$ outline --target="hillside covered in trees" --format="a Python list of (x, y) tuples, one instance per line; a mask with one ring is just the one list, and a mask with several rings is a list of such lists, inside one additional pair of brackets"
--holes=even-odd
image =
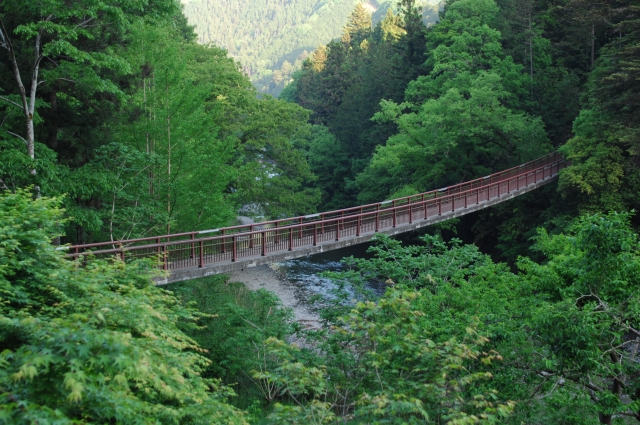
[[(241, 63), (243, 68), (259, 91), (277, 96), (286, 84), (290, 82), (292, 73), (300, 67), (309, 54), (319, 46), (341, 36), (342, 29), (355, 5), (362, 0), (261, 0), (257, 1), (241, 0), (185, 0), (184, 10), (190, 24), (194, 25), (200, 43), (206, 44), (211, 42), (227, 50), (230, 55)], [(361, 3), (372, 15), (374, 22), (379, 21), (389, 8), (395, 9), (396, 5), (394, 0), (374, 0)], [(425, 22), (434, 22), (437, 18), (438, 0), (419, 0), (419, 4), (426, 6), (423, 11)]]
[[(423, 9), (413, 0), (401, 0), (375, 22), (370, 7), (355, 3), (335, 39), (313, 50), (278, 98), (260, 95), (235, 59), (217, 45), (200, 45), (179, 4), (173, 0), (100, 2), (8, 0), (0, 4), (0, 424), (120, 423), (125, 424), (336, 424), (340, 423), (441, 424), (631, 424), (640, 422), (640, 280), (639, 194), (640, 7), (632, 0), (447, 0), (436, 24), (425, 26)], [(265, 218), (293, 216), (415, 193), (486, 175), (557, 149), (572, 161), (555, 183), (499, 205), (435, 227), (405, 243), (377, 236), (368, 259), (345, 258), (346, 272), (330, 274), (335, 290), (320, 302), (321, 329), (304, 329), (270, 292), (251, 292), (221, 276), (158, 288), (153, 279), (163, 273), (155, 258), (69, 261), (62, 245), (198, 230), (233, 224), (239, 207), (251, 205)], [(371, 280), (386, 285), (383, 296), (366, 288)]]
[[(581, 211), (637, 210), (637, 123), (633, 117), (636, 98), (636, 6), (619, 1), (596, 7), (582, 0), (544, 2), (531, 0), (448, 2), (439, 24), (427, 28), (420, 20), (421, 11), (409, 1), (400, 1), (399, 16), (389, 12), (381, 22), (373, 27), (366, 9), (355, 9), (341, 39), (316, 49), (280, 97), (311, 110), (312, 134), (306, 154), (312, 171), (320, 177), (311, 186), (322, 191), (321, 209), (340, 208), (408, 195), (453, 184), (513, 166), (560, 147), (574, 165), (562, 175), (558, 186), (462, 220), (458, 234), (504, 259), (515, 260), (515, 254), (526, 254), (536, 227), (543, 225), (561, 228)], [(325, 164), (335, 164), (328, 171)]]
[[(89, 11), (80, 3), (52, 27), (38, 4), (27, 7), (18, 0), (5, 6), (2, 77), (0, 91), (1, 107), (0, 147), (3, 156), (0, 165), (0, 188), (12, 190), (32, 184), (42, 196), (64, 195), (65, 208), (73, 221), (64, 228), (67, 240), (81, 243), (98, 240), (110, 240), (220, 226), (234, 220), (239, 206), (249, 203), (262, 203), (266, 214), (290, 214), (296, 211), (314, 211), (316, 191), (302, 189), (301, 184), (312, 177), (303, 155), (294, 148), (308, 131), (308, 111), (296, 105), (271, 98), (259, 100), (249, 79), (238, 69), (237, 63), (219, 48), (199, 46), (178, 5), (168, 0), (135, 13), (123, 6), (108, 15), (111, 5), (97, 6)], [(76, 22), (87, 13), (86, 22)], [(53, 3), (51, 14), (59, 13)]]

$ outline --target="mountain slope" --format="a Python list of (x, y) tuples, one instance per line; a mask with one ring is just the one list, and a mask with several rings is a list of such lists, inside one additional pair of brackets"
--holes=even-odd
[[(199, 42), (205, 44), (211, 42), (228, 50), (229, 54), (239, 61), (259, 90), (277, 95), (287, 81), (290, 75), (316, 47), (340, 36), (349, 15), (360, 0), (184, 0), (184, 11), (190, 23), (195, 26)], [(396, 1), (390, 0), (364, 2), (365, 7), (372, 12), (374, 23), (383, 17), (385, 12)], [(426, 7), (428, 19), (434, 20), (437, 15), (437, 6)], [(434, 0), (421, 0), (424, 5), (430, 5)]]

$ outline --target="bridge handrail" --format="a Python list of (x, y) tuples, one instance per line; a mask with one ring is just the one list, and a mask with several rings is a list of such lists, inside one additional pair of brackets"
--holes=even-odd
[[(483, 186), (473, 187), (465, 191), (442, 196), (437, 198), (424, 199), (417, 202), (393, 206), (387, 208), (370, 211), (364, 211), (358, 214), (326, 218), (321, 220), (308, 222), (301, 222), (280, 227), (265, 227), (255, 230), (251, 230), (244, 232), (193, 239), (168, 241), (142, 245), (126, 246), (116, 243), (101, 243), (105, 245), (120, 245), (120, 247), (104, 250), (73, 252), (66, 255), (72, 258), (77, 258), (88, 255), (123, 254), (129, 252), (160, 248), (165, 249), (171, 246), (217, 241), (224, 241), (230, 238), (247, 238), (269, 232), (301, 229), (312, 224), (326, 226), (338, 224), (346, 219), (363, 218), (374, 216), (381, 213), (395, 213), (408, 207), (421, 206), (430, 203), (440, 204), (453, 202), (457, 199), (465, 198), (474, 193), (490, 189), (508, 182), (522, 178), (562, 163), (564, 159), (560, 159), (523, 172), (503, 180), (499, 180)], [(151, 238), (142, 238), (138, 241), (161, 239), (161, 236)], [(181, 234), (184, 235), (193, 235), (195, 232)], [(258, 222), (255, 226), (267, 224)], [(518, 169), (523, 167), (514, 167), (510, 170)], [(86, 244), (94, 247), (98, 245)], [(412, 196), (420, 196), (421, 194)]]
[[(186, 240), (204, 239), (209, 240), (209, 238), (202, 238), (201, 235), (218, 232), (222, 232), (221, 236), (237, 230), (240, 232), (231, 234), (244, 233), (240, 230), (248, 228), (250, 233), (255, 227), (261, 227), (273, 225), (277, 227), (288, 222), (285, 226), (291, 226), (293, 221), (298, 221), (298, 224), (304, 224), (305, 220), (320, 218), (320, 220), (311, 220), (306, 222), (323, 221), (327, 215), (340, 214), (341, 217), (352, 215), (362, 214), (364, 209), (371, 208), (378, 210), (385, 210), (395, 207), (398, 203), (406, 201), (405, 205), (412, 204), (411, 199), (420, 198), (419, 202), (424, 201), (426, 196), (434, 195), (433, 199), (451, 195), (452, 190), (458, 189), (458, 193), (462, 193), (461, 188), (470, 185), (472, 190), (474, 184), (487, 182), (489, 184), (504, 180), (494, 180), (495, 178), (502, 177), (517, 170), (536, 165), (540, 167), (556, 161), (562, 156), (557, 151), (523, 164), (482, 177), (446, 187), (408, 196), (360, 206), (308, 215), (274, 220), (246, 225), (230, 226), (207, 230), (160, 235), (140, 238), (101, 242), (60, 247), (59, 249), (69, 250), (77, 254), (87, 249), (105, 246), (120, 246), (112, 249), (120, 249), (132, 244), (155, 241), (156, 245), (162, 243), (163, 238), (168, 243), (171, 239), (190, 237)], [(437, 196), (445, 190), (447, 195)], [(547, 160), (547, 164), (539, 165)]]

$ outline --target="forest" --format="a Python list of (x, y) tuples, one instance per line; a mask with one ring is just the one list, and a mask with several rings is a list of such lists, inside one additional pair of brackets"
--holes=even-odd
[[(301, 68), (304, 61), (318, 46), (326, 43), (335, 38), (339, 38), (353, 8), (361, 0), (298, 0), (294, 1), (274, 0), (249, 1), (245, 0), (184, 0), (184, 12), (190, 23), (194, 25), (200, 44), (213, 43), (226, 49), (231, 56), (243, 65), (243, 71), (248, 74), (252, 82), (260, 92), (278, 96), (282, 89), (291, 81), (293, 72)], [(374, 24), (381, 20), (388, 9), (397, 10), (396, 0), (372, 0), (364, 3), (370, 13)], [(438, 0), (418, 0), (417, 4), (423, 5), (423, 17), (426, 23), (434, 23), (438, 16)]]
[[(640, 5), (633, 0), (446, 0), (436, 23), (427, 24), (421, 2), (402, 0), (376, 18), (367, 4), (352, 3), (336, 38), (309, 51), (278, 98), (259, 92), (237, 52), (197, 42), (200, 35), (175, 0), (40, 1), (5, 0), (0, 6), (0, 424), (120, 423), (125, 424), (630, 424), (640, 422), (640, 246), (637, 211), (639, 202)], [(321, 329), (304, 329), (272, 292), (251, 291), (221, 275), (157, 288), (153, 279), (163, 273), (153, 259), (69, 261), (64, 246), (234, 225), (239, 209), (250, 206), (257, 219), (280, 218), (389, 199), (450, 185), (516, 165), (558, 149), (571, 163), (554, 183), (510, 201), (433, 227), (402, 241), (379, 235), (370, 249), (371, 259), (346, 258), (347, 271), (329, 274), (336, 287), (330, 297), (320, 301)], [(371, 280), (385, 283), (383, 296), (367, 288)], [(303, 21), (273, 12), (294, 28)], [(271, 61), (290, 48), (274, 48)], [(230, 6), (231, 21), (244, 13)]]

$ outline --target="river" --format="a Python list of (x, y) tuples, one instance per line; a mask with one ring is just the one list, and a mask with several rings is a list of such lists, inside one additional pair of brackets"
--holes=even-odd
[[(344, 248), (284, 262), (232, 272), (229, 280), (241, 282), (250, 290), (266, 289), (276, 294), (282, 302), (283, 306), (293, 309), (297, 321), (308, 327), (319, 327), (318, 309), (323, 303), (310, 301), (320, 295), (320, 300), (331, 297), (331, 292), (335, 287), (331, 280), (320, 275), (324, 272), (331, 271), (343, 271), (348, 269), (340, 260), (345, 257), (352, 256), (359, 258), (372, 258), (366, 251), (370, 244), (361, 244)], [(380, 296), (384, 292), (384, 283), (376, 282), (368, 282), (367, 286)]]

